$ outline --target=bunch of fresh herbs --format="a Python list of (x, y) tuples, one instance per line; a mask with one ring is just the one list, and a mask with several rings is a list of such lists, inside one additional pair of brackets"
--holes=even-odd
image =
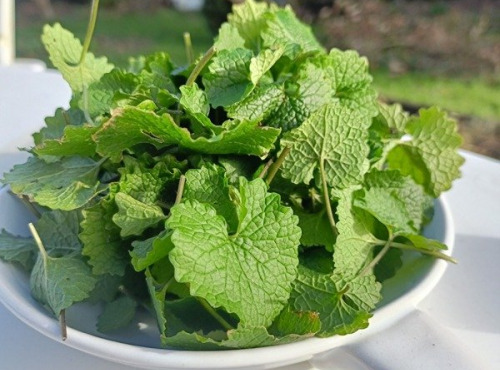
[[(16, 166), (3, 177), (12, 192), (32, 202), (41, 215), (31, 227), (34, 238), (21, 238), (3, 230), (0, 235), (0, 256), (30, 270), (32, 295), (57, 316), (79, 301), (105, 302), (97, 327), (102, 331), (111, 331), (129, 323), (139, 307), (147, 307), (157, 319), (162, 345), (191, 349), (243, 348), (281, 344), (313, 336), (345, 335), (366, 327), (380, 298), (381, 281), (391, 277), (400, 266), (403, 251), (415, 251), (452, 261), (443, 251), (447, 246), (421, 236), (422, 227), (432, 219), (433, 200), (450, 187), (463, 161), (456, 151), (461, 142), (454, 121), (438, 108), (422, 109), (417, 116), (410, 116), (397, 105), (378, 103), (366, 60), (354, 51), (324, 50), (307, 26), (298, 20), (292, 10), (250, 0), (235, 6), (208, 53), (180, 67), (173, 64), (166, 52), (131, 59), (128, 69), (118, 68), (88, 52), (97, 10), (95, 1), (89, 31), (83, 45), (58, 24), (44, 27), (42, 39), (52, 62), (73, 89), (70, 109), (59, 109), (34, 136), (35, 145), (27, 162)], [(188, 56), (191, 41), (186, 36)]]

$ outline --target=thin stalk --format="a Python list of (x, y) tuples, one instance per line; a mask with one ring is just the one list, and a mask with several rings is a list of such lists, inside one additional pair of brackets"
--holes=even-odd
[(377, 263), (383, 258), (390, 248), (392, 243), (392, 236), (385, 244), (381, 251), (377, 254), (373, 260), (366, 266), (363, 269), (360, 273), (360, 276), (363, 276), (370, 272)]
[(28, 225), (31, 233), (39, 250), (42, 255), (44, 261), (46, 261), (49, 256), (48, 255), (43, 245), (43, 243), (36, 229), (32, 223), (29, 223)]
[(269, 186), (272, 181), (277, 173), (283, 162), (290, 152), (291, 148), (289, 147), (285, 147), (275, 162), (271, 165), (269, 169), (269, 173), (266, 179), (266, 182)]
[(206, 300), (202, 298), (197, 298), (200, 303), (210, 315), (214, 317), (222, 326), (225, 330), (231, 330), (235, 328), (230, 324), (212, 307), (210, 305)]
[(272, 158), (268, 161), (267, 161), (264, 167), (258, 177), (262, 179), (265, 177), (270, 167), (274, 162)]
[(452, 257), (440, 252), (436, 251), (421, 249), (417, 249), (409, 245), (402, 243), (394, 242), (390, 245), (393, 247), (405, 250), (410, 250), (419, 252), (428, 255), (445, 260), (446, 261), (456, 264), (458, 263), (458, 261)]
[(203, 69), (215, 53), (215, 49), (212, 45), (212, 47), (208, 49), (201, 59), (196, 65), (188, 78), (186, 84), (186, 86), (191, 86), (195, 81)]
[(176, 205), (180, 203), (182, 198), (183, 193), (186, 179), (184, 175), (181, 175), (178, 186), (176, 197), (174, 205)]
[(59, 319), (61, 334), (61, 338), (64, 342), (67, 338), (67, 325), (66, 320), (65, 311), (63, 308), (60, 313)]
[(87, 52), (88, 52), (93, 35), (97, 19), (98, 10), (99, 6), (99, 0), (94, 0), (92, 1), (90, 17), (88, 26), (84, 41), (83, 47), (79, 63), (80, 65), (84, 63)]
[(187, 61), (190, 66), (194, 61), (194, 52), (191, 39), (191, 36), (189, 32), (185, 32), (183, 35), (185, 47)]
[(333, 233), (336, 237), (338, 234), (338, 232), (334, 218), (333, 212), (329, 195), (327, 181), (326, 181), (324, 165), (324, 159), (321, 159), (319, 163), (320, 165), (320, 173), (322, 185), (322, 190), (325, 207), (330, 225)]

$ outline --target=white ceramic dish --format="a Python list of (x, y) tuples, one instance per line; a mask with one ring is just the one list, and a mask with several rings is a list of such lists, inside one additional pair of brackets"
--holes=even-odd
[[(329, 338), (312, 338), (301, 342), (278, 346), (254, 349), (219, 351), (191, 351), (169, 350), (159, 348), (158, 333), (153, 319), (145, 314), (139, 315), (131, 327), (112, 336), (104, 336), (95, 330), (95, 321), (98, 311), (95, 307), (84, 304), (78, 305), (67, 311), (68, 331), (68, 340), (61, 342), (59, 324), (45, 309), (32, 298), (29, 289), (29, 277), (13, 265), (0, 261), (0, 301), (16, 316), (25, 323), (46, 336), (74, 348), (101, 358), (139, 368), (161, 369), (268, 369), (307, 360), (316, 354), (341, 346), (354, 343), (370, 335), (380, 333), (410, 312), (435, 286), (443, 274), (448, 263), (416, 255), (408, 258), (404, 266), (395, 277), (385, 282), (383, 291), (384, 299), (380, 307), (376, 310), (368, 328), (346, 336), (337, 336)], [(27, 224), (32, 216), (16, 198), (11, 196), (5, 188), (0, 190), (0, 229), (4, 228), (14, 233), (27, 235)], [(449, 254), (454, 244), (454, 230), (451, 215), (445, 199), (441, 198), (436, 203), (434, 221), (424, 230), (427, 236), (442, 241), (450, 247)]]

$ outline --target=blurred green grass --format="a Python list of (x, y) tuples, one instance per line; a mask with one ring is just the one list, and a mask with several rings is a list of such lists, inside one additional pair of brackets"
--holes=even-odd
[[(157, 51), (167, 51), (177, 64), (184, 64), (186, 60), (183, 33), (190, 32), (194, 50), (196, 54), (202, 53), (211, 45), (213, 37), (203, 16), (198, 13), (181, 13), (168, 8), (160, 8), (155, 11), (129, 12), (120, 12), (107, 8), (101, 8), (91, 49), (97, 56), (106, 55), (109, 60), (119, 66), (125, 66), (130, 57)], [(414, 105), (436, 105), (459, 114), (476, 116), (491, 122), (500, 122), (500, 83), (485, 80), (479, 77), (464, 79), (456, 78), (434, 77), (419, 73), (409, 72), (403, 75), (391, 76), (388, 72), (381, 70), (373, 71), (375, 85), (381, 96), (389, 100), (404, 102)], [(47, 61), (47, 56), (40, 41), (40, 36), (44, 22), (38, 18), (20, 23), (17, 30), (17, 57), (37, 58)], [(89, 11), (88, 5), (74, 6), (57, 20), (66, 28), (70, 30), (82, 40), (87, 26)]]

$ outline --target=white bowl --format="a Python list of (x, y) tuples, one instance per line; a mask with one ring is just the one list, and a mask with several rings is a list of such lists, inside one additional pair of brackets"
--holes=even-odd
[[(87, 304), (80, 304), (67, 310), (68, 340), (61, 342), (59, 322), (45, 309), (31, 297), (29, 286), (29, 276), (19, 268), (0, 260), (0, 301), (16, 316), (25, 323), (46, 336), (78, 350), (109, 360), (138, 368), (159, 369), (255, 369), (272, 368), (304, 361), (319, 353), (348, 344), (352, 344), (368, 336), (380, 332), (389, 327), (414, 309), (416, 304), (430, 292), (444, 273), (447, 262), (415, 254), (409, 257), (396, 276), (384, 282), (383, 294), (384, 298), (380, 306), (375, 311), (368, 328), (346, 336), (336, 336), (328, 338), (311, 338), (300, 342), (271, 347), (239, 350), (209, 351), (190, 351), (159, 349), (159, 336), (154, 319), (145, 313), (138, 314), (132, 326), (111, 336), (106, 336), (96, 331), (95, 326), (98, 308)], [(21, 235), (28, 235), (27, 224), (33, 217), (17, 199), (8, 193), (4, 187), (0, 192), (0, 229), (4, 228), (11, 232)], [(425, 235), (443, 242), (451, 248), (445, 253), (450, 253), (454, 242), (454, 229), (449, 207), (443, 197), (436, 201), (434, 221), (425, 229)]]

